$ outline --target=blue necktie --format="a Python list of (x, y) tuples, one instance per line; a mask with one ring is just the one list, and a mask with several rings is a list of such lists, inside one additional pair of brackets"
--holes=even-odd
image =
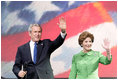
[(37, 43), (35, 41), (34, 48), (34, 55), (33, 59), (35, 60), (33, 60), (36, 65), (36, 61), (37, 53)]

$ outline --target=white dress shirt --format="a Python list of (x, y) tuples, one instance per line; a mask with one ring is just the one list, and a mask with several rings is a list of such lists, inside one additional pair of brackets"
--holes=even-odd
[(30, 44), (30, 48), (32, 60), (33, 62), (34, 50), (35, 42), (34, 42), (31, 40), (29, 44)]

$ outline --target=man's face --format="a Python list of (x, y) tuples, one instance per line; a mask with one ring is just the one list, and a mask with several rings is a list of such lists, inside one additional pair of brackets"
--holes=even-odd
[(33, 31), (29, 32), (29, 36), (30, 36), (32, 41), (37, 42), (41, 39), (41, 36), (42, 32), (40, 27), (34, 26), (33, 25), (32, 30)]

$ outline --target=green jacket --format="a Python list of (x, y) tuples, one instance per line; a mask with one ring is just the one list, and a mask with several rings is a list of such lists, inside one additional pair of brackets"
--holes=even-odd
[(99, 63), (101, 63), (105, 65), (110, 64), (112, 59), (112, 55), (110, 60), (107, 60), (109, 59), (100, 53), (101, 52), (90, 50), (92, 51), (90, 51), (87, 53), (85, 53), (81, 51), (80, 52), (79, 54), (75, 54), (73, 57), (72, 62), (71, 73), (70, 71), (69, 79), (92, 79), (90, 78), (94, 79), (98, 79), (99, 78), (98, 75), (98, 67)]

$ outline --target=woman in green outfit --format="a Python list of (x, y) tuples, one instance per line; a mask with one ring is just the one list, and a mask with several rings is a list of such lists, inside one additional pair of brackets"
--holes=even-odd
[(110, 53), (109, 45), (110, 45), (109, 41), (106, 39), (105, 38), (103, 47), (106, 51), (107, 52), (107, 56), (106, 57), (99, 52), (98, 51), (94, 51), (91, 49), (92, 45), (93, 41), (94, 43), (94, 38), (93, 34), (90, 33), (86, 31), (82, 33), (81, 33), (78, 40), (80, 46), (83, 47), (83, 50), (79, 52), (80, 53), (74, 55), (72, 60), (72, 64), (71, 71), (69, 77), (69, 79), (92, 79), (90, 78), (95, 79), (99, 79), (98, 74), (98, 69), (99, 63), (106, 65), (111, 63), (112, 57)]

